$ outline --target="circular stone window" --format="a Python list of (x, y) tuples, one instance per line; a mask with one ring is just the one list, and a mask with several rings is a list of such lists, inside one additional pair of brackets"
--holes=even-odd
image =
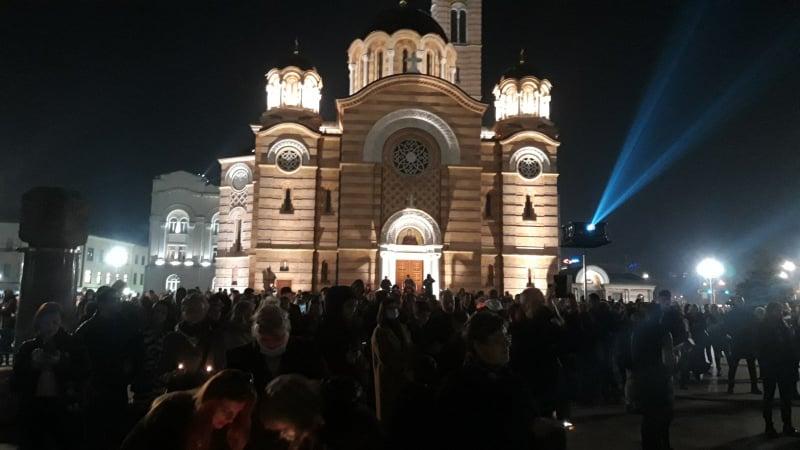
[(250, 181), (250, 176), (248, 170), (243, 168), (239, 168), (232, 174), (230, 178), (232, 186), (234, 190), (239, 191), (244, 190), (247, 185)]
[(537, 159), (532, 156), (525, 156), (518, 161), (517, 168), (518, 173), (524, 178), (531, 180), (537, 178), (542, 172), (542, 168), (541, 164)]
[(289, 148), (279, 151), (276, 160), (278, 168), (283, 171), (291, 173), (297, 170), (301, 165), (301, 157), (300, 153), (296, 150), (292, 148)]
[(392, 159), (394, 167), (401, 173), (408, 175), (417, 175), (423, 172), (429, 166), (430, 160), (430, 155), (428, 149), (420, 142), (416, 140), (411, 139), (400, 142), (393, 150)]

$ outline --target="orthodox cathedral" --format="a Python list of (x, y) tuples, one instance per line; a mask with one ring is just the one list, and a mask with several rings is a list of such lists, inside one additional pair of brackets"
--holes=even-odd
[(290, 287), (294, 290), (314, 291), (360, 279), (376, 288), (384, 278), (399, 284), (409, 275), (419, 287), (428, 273), (436, 280), (433, 289), (495, 289), (517, 293), (530, 284), (545, 290), (558, 266), (559, 224), (557, 182), (558, 135), (550, 116), (551, 82), (538, 78), (521, 54), (520, 62), (499, 75), (493, 90), (495, 122), (491, 128), (481, 126), (489, 105), (481, 102), (482, 4), (481, 0), (432, 0), (430, 13), (413, 8), (404, 1), (377, 16), (368, 30), (354, 37), (346, 53), (350, 95), (336, 100), (337, 120), (324, 122), (319, 114), (323, 76), (297, 51), (266, 74), (266, 109), (253, 129), (256, 147), (249, 155), (221, 159), (215, 288)]

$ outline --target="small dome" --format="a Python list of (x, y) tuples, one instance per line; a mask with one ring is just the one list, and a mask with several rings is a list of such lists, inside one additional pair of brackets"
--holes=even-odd
[(410, 7), (405, 1), (401, 1), (397, 7), (379, 13), (365, 32), (360, 35), (362, 39), (374, 31), (383, 31), (391, 35), (395, 32), (402, 29), (409, 29), (415, 31), (421, 36), (428, 34), (438, 34), (445, 42), (449, 42), (446, 34), (437, 21), (427, 13), (421, 10)]
[(535, 76), (535, 69), (533, 65), (525, 60), (524, 50), (520, 50), (520, 58), (518, 62), (514, 65), (508, 68), (501, 76), (501, 80), (507, 78), (518, 79), (522, 78), (526, 76)]

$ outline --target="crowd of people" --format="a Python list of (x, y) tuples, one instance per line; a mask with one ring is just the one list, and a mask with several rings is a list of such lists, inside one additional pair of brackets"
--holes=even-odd
[[(17, 345), (11, 385), (20, 398), (20, 448), (25, 449), (345, 449), (402, 449), (415, 448), (503, 449), (564, 448), (573, 404), (591, 405), (624, 403), (630, 412), (642, 414), (642, 448), (670, 449), (669, 430), (673, 412), (673, 391), (713, 376), (727, 376), (729, 393), (734, 393), (737, 366), (744, 359), (750, 375), (750, 392), (761, 394), (758, 370), (763, 383), (765, 432), (773, 436), (772, 399), (779, 389), (783, 434), (797, 436), (791, 420), (791, 400), (797, 393), (800, 309), (777, 303), (751, 309), (739, 298), (726, 305), (677, 305), (668, 291), (660, 291), (654, 302), (604, 300), (594, 293), (579, 301), (573, 296), (557, 299), (531, 286), (518, 295), (444, 290), (434, 298), (429, 281), (418, 291), (408, 282), (396, 287), (384, 282), (376, 292), (359, 280), (348, 286), (333, 286), (313, 295), (284, 288), (278, 292), (178, 290), (161, 296), (152, 291), (133, 298), (123, 298), (121, 283), (86, 292), (75, 302), (79, 326), (70, 334), (62, 322), (65, 313), (57, 303), (44, 303), (34, 317), (35, 338)], [(13, 295), (8, 292), (0, 306), (10, 311)], [(726, 374), (719, 373), (723, 355), (730, 368)]]

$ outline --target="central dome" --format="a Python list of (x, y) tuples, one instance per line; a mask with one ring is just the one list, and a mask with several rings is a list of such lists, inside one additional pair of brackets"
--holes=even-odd
[(360, 35), (362, 39), (374, 31), (383, 31), (391, 35), (395, 32), (402, 29), (407, 29), (415, 31), (421, 36), (432, 33), (440, 36), (446, 43), (449, 42), (446, 34), (440, 25), (428, 14), (421, 10), (410, 7), (405, 1), (401, 1), (397, 7), (379, 13), (365, 32)]

